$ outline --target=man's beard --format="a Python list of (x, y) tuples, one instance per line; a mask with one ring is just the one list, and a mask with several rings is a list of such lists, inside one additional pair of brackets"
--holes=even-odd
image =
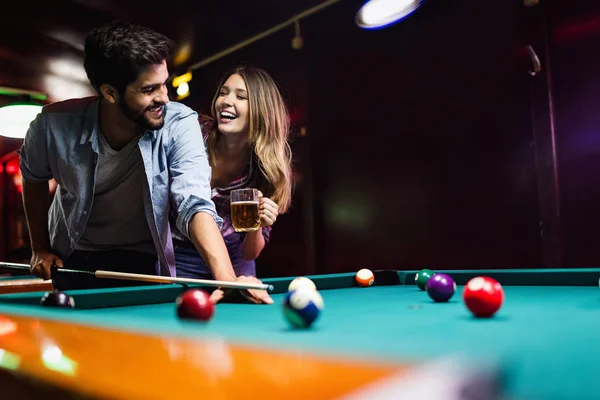
[(166, 107), (162, 104), (162, 112), (160, 120), (156, 121), (150, 120), (150, 118), (146, 116), (146, 112), (150, 108), (157, 105), (152, 105), (148, 107), (142, 111), (134, 111), (127, 105), (125, 101), (124, 96), (120, 96), (118, 104), (121, 111), (126, 118), (135, 123), (143, 130), (157, 130), (161, 129), (164, 125), (165, 118), (166, 112)]

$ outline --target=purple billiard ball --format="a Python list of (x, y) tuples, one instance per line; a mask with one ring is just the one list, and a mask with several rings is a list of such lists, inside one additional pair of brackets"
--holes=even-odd
[(446, 274), (438, 273), (433, 276), (427, 281), (426, 290), (429, 296), (436, 302), (446, 302), (452, 297), (456, 290), (456, 284), (452, 277)]

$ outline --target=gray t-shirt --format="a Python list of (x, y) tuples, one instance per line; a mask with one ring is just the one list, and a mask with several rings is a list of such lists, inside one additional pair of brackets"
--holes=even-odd
[(156, 251), (152, 238), (145, 213), (143, 199), (146, 194), (144, 188), (146, 177), (141, 154), (138, 144), (139, 138), (133, 140), (119, 151), (113, 150), (100, 132), (98, 136), (99, 153), (94, 200), (84, 233), (75, 249), (96, 251), (105, 250), (133, 250), (156, 255)]

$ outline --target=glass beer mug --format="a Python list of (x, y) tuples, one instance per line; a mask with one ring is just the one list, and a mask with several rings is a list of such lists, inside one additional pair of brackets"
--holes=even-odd
[(257, 189), (238, 189), (232, 191), (230, 196), (232, 224), (236, 232), (245, 232), (260, 230), (259, 198)]

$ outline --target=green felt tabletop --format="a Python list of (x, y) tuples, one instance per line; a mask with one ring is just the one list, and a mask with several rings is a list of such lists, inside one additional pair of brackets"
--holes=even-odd
[(355, 287), (352, 274), (314, 277), (325, 302), (325, 309), (313, 328), (308, 330), (292, 330), (287, 324), (280, 310), (289, 278), (269, 280), (276, 285), (275, 305), (218, 304), (213, 320), (207, 324), (183, 322), (176, 319), (174, 299), (183, 288), (175, 286), (146, 287), (73, 292), (81, 309), (63, 310), (42, 308), (39, 304), (40, 293), (21, 294), (0, 296), (0, 312), (43, 317), (156, 334), (214, 338), (231, 342), (271, 348), (298, 349), (326, 354), (394, 361), (424, 361), (446, 356), (466, 356), (475, 360), (495, 360), (508, 368), (507, 393), (514, 399), (593, 399), (600, 393), (599, 367), (600, 347), (597, 337), (600, 330), (600, 290), (598, 286), (599, 270), (589, 269), (581, 272), (579, 277), (562, 277), (570, 285), (552, 286), (556, 278), (537, 274), (522, 278), (527, 280), (543, 278), (541, 286), (527, 286), (518, 280), (515, 272), (498, 271), (498, 275), (507, 274), (509, 283), (504, 284), (505, 303), (495, 317), (490, 319), (474, 319), (461, 301), (462, 285), (475, 271), (445, 271), (456, 277), (459, 284), (456, 295), (447, 303), (433, 303), (425, 292), (408, 283), (415, 271), (400, 272), (387, 285), (364, 288)]

